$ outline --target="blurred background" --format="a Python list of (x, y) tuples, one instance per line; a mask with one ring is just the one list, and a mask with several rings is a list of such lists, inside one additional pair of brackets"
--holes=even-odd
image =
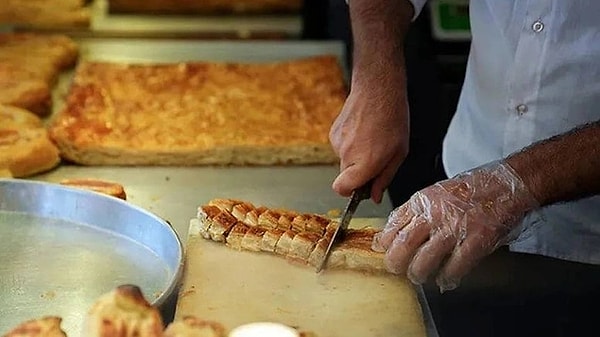
[[(288, 43), (294, 41), (336, 41), (343, 44), (345, 50), (344, 65), (350, 75), (352, 63), (352, 36), (347, 5), (343, 0), (84, 0), (4, 0), (0, 12), (0, 31), (32, 31), (44, 33), (61, 33), (80, 39), (168, 39), (245, 41), (272, 40)], [(455, 109), (463, 77), (469, 45), (468, 0), (431, 0), (411, 28), (406, 41), (406, 55), (409, 99), (411, 115), (411, 146), (409, 155), (388, 191), (393, 205), (399, 205), (417, 190), (445, 177), (441, 163), (441, 144), (446, 128)]]

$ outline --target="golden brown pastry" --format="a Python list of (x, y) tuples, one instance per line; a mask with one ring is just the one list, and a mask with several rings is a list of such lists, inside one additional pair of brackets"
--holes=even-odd
[(41, 116), (45, 116), (50, 112), (51, 102), (51, 91), (61, 71), (75, 64), (78, 54), (78, 48), (75, 42), (67, 36), (55, 34), (49, 35), (26, 33), (2, 33), (0, 37), (0, 104), (16, 106), (29, 110)]
[(30, 176), (34, 174), (46, 171), (51, 169), (58, 165), (60, 161), (58, 150), (50, 140), (41, 120), (37, 116), (26, 110), (0, 104), (0, 170), (7, 171), (11, 174), (6, 174), (17, 178)]
[(91, 337), (161, 337), (163, 332), (163, 323), (159, 311), (148, 303), (144, 297), (139, 287), (132, 285), (121, 285), (111, 292), (103, 295), (96, 301), (85, 317), (82, 336)]
[(123, 186), (117, 183), (103, 180), (90, 178), (74, 178), (72, 179), (64, 179), (59, 182), (62, 185), (78, 188), (85, 189), (104, 194), (116, 197), (121, 199), (126, 200), (126, 193)]
[(65, 109), (59, 112), (50, 128), (51, 137), (57, 144), (64, 158), (85, 165), (204, 165), (216, 164), (255, 165), (331, 163), (338, 161), (328, 140), (329, 129), (342, 107), (346, 93), (341, 69), (336, 58), (331, 55), (282, 62), (261, 64), (218, 63), (196, 63), (136, 65), (101, 63), (82, 63), (78, 68), (67, 98)]
[(35, 319), (24, 322), (2, 336), (4, 337), (66, 337), (65, 332), (61, 328), (62, 319), (59, 317), (50, 316), (37, 319)]
[[(229, 199), (213, 199), (206, 205), (199, 206), (197, 219), (192, 219), (193, 225), (199, 229), (200, 235), (206, 239), (223, 242), (229, 247), (237, 250), (262, 251), (277, 254), (295, 262), (313, 266), (317, 266), (323, 259), (326, 249), (333, 238), (334, 231), (339, 226), (338, 222), (316, 214), (302, 214), (289, 210), (272, 210), (265, 207), (256, 207), (250, 203), (242, 201)], [(385, 267), (383, 261), (384, 254), (371, 250), (371, 243), (377, 230), (370, 228), (348, 229), (342, 240), (335, 245), (327, 262), (327, 268), (352, 269), (373, 272), (385, 272)], [(217, 231), (219, 235), (205, 234)], [(262, 222), (262, 214), (267, 214)], [(252, 217), (257, 217), (259, 221), (254, 221)], [(251, 218), (247, 214), (254, 214)], [(279, 221), (284, 217), (286, 221)]]
[(25, 27), (48, 28), (58, 28), (85, 27), (89, 26), (91, 17), (90, 10), (86, 5), (85, 0), (3, 0), (2, 6), (0, 6), (0, 22)]
[(43, 125), (41, 120), (35, 115), (28, 111), (15, 107), (5, 106), (0, 104), (0, 170), (8, 171), (12, 177), (25, 177), (51, 169), (58, 165), (60, 161), (58, 150), (55, 145), (51, 142)]
[(192, 316), (187, 316), (180, 320), (175, 321), (169, 324), (164, 333), (164, 337), (226, 337), (225, 328), (220, 324), (216, 322), (203, 320)]

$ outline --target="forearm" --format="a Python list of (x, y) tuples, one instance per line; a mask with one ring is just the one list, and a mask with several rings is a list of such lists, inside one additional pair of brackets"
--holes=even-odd
[(534, 196), (542, 206), (564, 201), (568, 201), (589, 196), (600, 193), (600, 121), (596, 121), (566, 133), (534, 144), (508, 157), (506, 161), (517, 173)]
[(414, 9), (408, 0), (350, 0), (349, 5), (353, 36), (353, 84), (364, 80), (373, 81), (382, 80), (386, 83), (404, 81), (404, 60), (403, 49), (404, 39), (414, 13)]

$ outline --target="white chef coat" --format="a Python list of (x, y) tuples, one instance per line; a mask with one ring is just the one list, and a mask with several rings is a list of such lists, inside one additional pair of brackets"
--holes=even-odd
[[(465, 79), (457, 109), (444, 140), (443, 160), (447, 175), (452, 176), (458, 173), (506, 156), (534, 142), (562, 133), (587, 122), (600, 120), (600, 0), (471, 0), (469, 4), (472, 40)], [(600, 195), (585, 199), (545, 207), (538, 212), (534, 227), (530, 224), (535, 216), (531, 215), (524, 222), (531, 228), (509, 247), (514, 251), (532, 253), (580, 262), (600, 264)], [(427, 0), (411, 0), (417, 14)]]

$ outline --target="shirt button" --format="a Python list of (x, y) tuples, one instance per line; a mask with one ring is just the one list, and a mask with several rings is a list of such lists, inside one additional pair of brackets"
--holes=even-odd
[(534, 22), (532, 26), (532, 30), (537, 33), (541, 32), (544, 28), (544, 24), (540, 21), (538, 20)]
[(516, 107), (516, 110), (519, 115), (523, 115), (524, 114), (528, 111), (528, 106), (524, 104), (521, 104)]

